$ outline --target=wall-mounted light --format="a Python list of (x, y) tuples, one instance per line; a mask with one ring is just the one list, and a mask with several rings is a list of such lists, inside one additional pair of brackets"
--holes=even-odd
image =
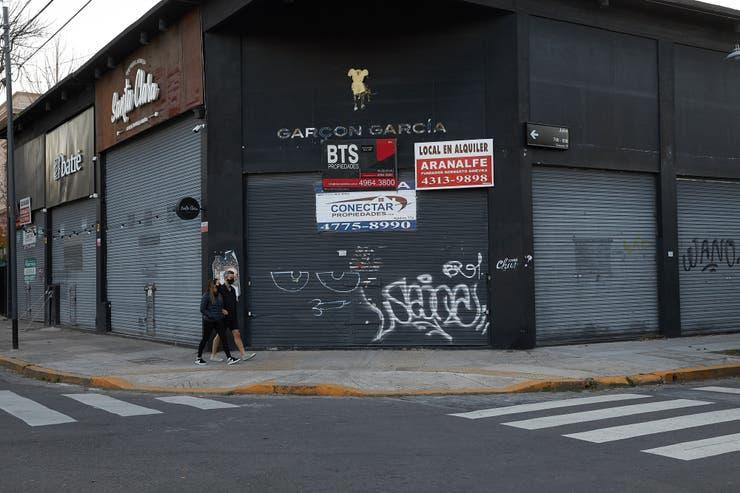
[(140, 34), (139, 41), (141, 45), (147, 45), (150, 43), (149, 38), (147, 32), (143, 31)]
[(726, 57), (727, 60), (740, 60), (740, 43), (737, 43), (734, 48)]
[(114, 58), (112, 56), (108, 56), (107, 59), (107, 67), (110, 69), (112, 69), (116, 67)]
[(97, 80), (98, 79), (101, 77), (102, 73), (101, 69), (99, 68), (95, 68), (94, 71), (94, 76)]
[(163, 32), (166, 31), (167, 27), (167, 22), (163, 19), (159, 19), (158, 22), (158, 27), (159, 31)]

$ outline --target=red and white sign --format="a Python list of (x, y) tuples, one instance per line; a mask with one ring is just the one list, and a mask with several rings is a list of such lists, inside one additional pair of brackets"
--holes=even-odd
[(19, 226), (23, 226), (31, 224), (32, 220), (31, 207), (31, 198), (29, 197), (24, 198), (20, 199), (19, 204), (19, 213), (17, 223)]
[(493, 139), (475, 139), (473, 140), (464, 140), (435, 142), (415, 143), (415, 173), (417, 190), (481, 187), (494, 187), (493, 166)]

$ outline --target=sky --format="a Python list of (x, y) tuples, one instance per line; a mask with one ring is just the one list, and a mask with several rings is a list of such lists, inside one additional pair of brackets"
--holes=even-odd
[[(160, 0), (94, 0), (57, 36), (63, 49), (61, 56), (63, 70), (70, 71), (78, 67), (152, 7)], [(48, 34), (53, 33), (81, 7), (89, 0), (53, 0), (51, 4), (39, 17), (48, 27)], [(54, 43), (50, 43), (28, 63), (31, 72), (36, 67), (43, 65), (46, 57), (51, 58)], [(23, 15), (37, 13), (49, 0), (31, 0)], [(706, 2), (740, 9), (740, 0), (715, 0)], [(16, 82), (15, 90), (31, 90), (30, 83), (22, 78)], [(11, 5), (23, 5), (27, 0), (10, 0)]]

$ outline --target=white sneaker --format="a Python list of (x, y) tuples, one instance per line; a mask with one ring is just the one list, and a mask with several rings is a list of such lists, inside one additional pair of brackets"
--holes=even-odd
[(241, 357), (241, 361), (247, 361), (255, 357), (256, 355), (256, 353), (246, 353)]
[(210, 358), (211, 361), (219, 362), (223, 362), (224, 360), (224, 358), (220, 356), (216, 355), (211, 355)]
[(240, 359), (235, 358), (231, 357), (230, 357), (227, 362), (227, 365), (231, 365), (236, 364), (240, 362)]

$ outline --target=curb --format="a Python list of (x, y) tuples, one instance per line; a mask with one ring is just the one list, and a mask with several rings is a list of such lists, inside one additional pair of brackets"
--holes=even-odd
[(682, 368), (635, 375), (607, 376), (579, 379), (562, 379), (532, 380), (504, 387), (461, 388), (445, 389), (404, 389), (388, 391), (367, 391), (335, 384), (321, 384), (287, 385), (274, 383), (270, 381), (232, 388), (220, 387), (165, 387), (137, 385), (123, 378), (112, 376), (86, 376), (63, 372), (43, 367), (12, 357), (0, 356), (0, 366), (16, 372), (26, 377), (54, 383), (64, 383), (108, 390), (122, 390), (135, 392), (189, 394), (232, 395), (282, 395), (344, 397), (388, 397), (413, 396), (469, 395), (597, 390), (612, 388), (675, 383), (719, 378), (740, 376), (740, 362), (713, 366)]

